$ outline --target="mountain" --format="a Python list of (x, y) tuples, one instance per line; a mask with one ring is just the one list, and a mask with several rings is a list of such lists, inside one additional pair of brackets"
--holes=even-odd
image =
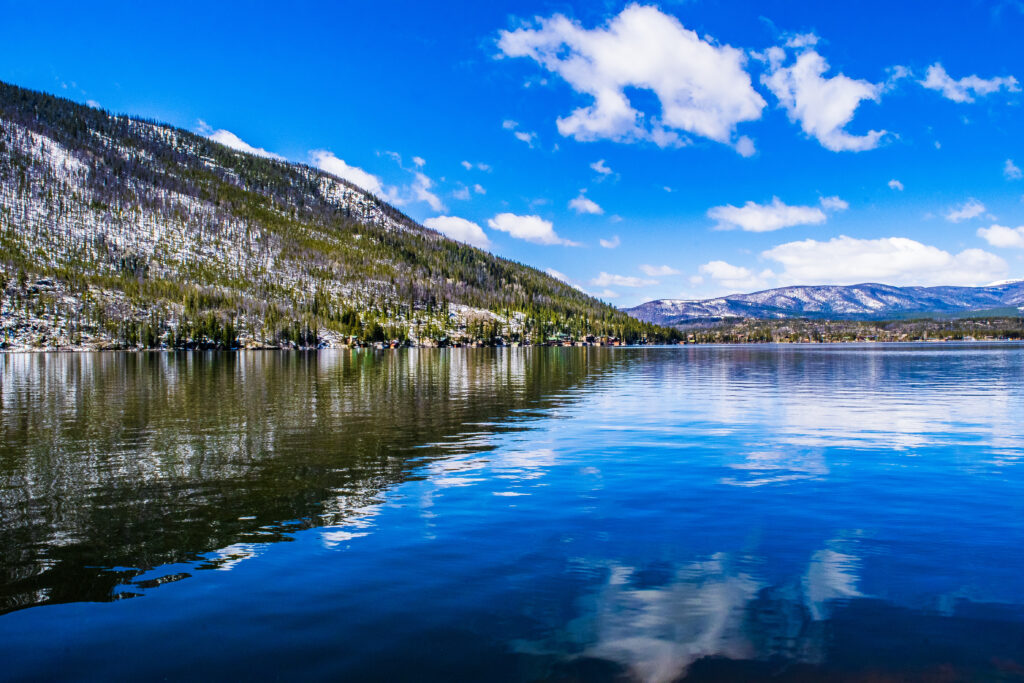
[(245, 154), (179, 128), (81, 106), (68, 100), (0, 83), (0, 322), (4, 346), (194, 346), (275, 345), (308, 346), (391, 340), (422, 344), (506, 340), (536, 342), (559, 336), (612, 335), (630, 340), (667, 338), (672, 332), (643, 323), (538, 270), (449, 239), (418, 224), (396, 208), (340, 178), (312, 167)]
[(870, 283), (847, 286), (805, 286), (787, 287), (704, 300), (656, 300), (623, 310), (641, 320), (661, 325), (680, 325), (688, 322), (741, 318), (777, 319), (798, 317), (820, 319), (875, 320), (984, 311), (1016, 312), (1017, 307), (1024, 307), (1024, 280), (1010, 280), (981, 287), (901, 287)]

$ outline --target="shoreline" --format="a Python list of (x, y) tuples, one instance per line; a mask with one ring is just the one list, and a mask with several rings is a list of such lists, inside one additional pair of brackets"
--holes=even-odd
[(229, 353), (252, 352), (293, 352), (350, 351), (361, 352), (433, 350), (528, 349), (555, 348), (559, 349), (580, 348), (632, 349), (656, 348), (660, 349), (698, 347), (758, 347), (769, 346), (806, 347), (863, 346), (924, 346), (1014, 344), (1024, 345), (1023, 339), (996, 338), (992, 339), (950, 339), (873, 341), (863, 340), (845, 340), (814, 342), (798, 342), (782, 341), (681, 343), (675, 344), (587, 344), (565, 345), (546, 344), (506, 345), (419, 346), (415, 345), (392, 347), (356, 346), (335, 346), (286, 348), (270, 346), (227, 348), (109, 348), (61, 347), (0, 349), (0, 356), (13, 355), (63, 354), (154, 353)]

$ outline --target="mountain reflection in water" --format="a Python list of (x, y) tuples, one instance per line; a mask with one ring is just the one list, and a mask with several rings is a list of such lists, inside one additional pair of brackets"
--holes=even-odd
[(1024, 454), (1024, 346), (1007, 345), (526, 349), (319, 353), (0, 355), (0, 610), (0, 650), (12, 678), (78, 677), (283, 677), (376, 680), (643, 680), (944, 678), (1011, 677), (1024, 673), (1024, 481), (1017, 465)]

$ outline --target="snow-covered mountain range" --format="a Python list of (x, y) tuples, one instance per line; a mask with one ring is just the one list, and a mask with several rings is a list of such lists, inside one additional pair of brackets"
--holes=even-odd
[(769, 319), (800, 317), (820, 319), (848, 319), (877, 320), (948, 313), (952, 314), (999, 309), (1024, 308), (1024, 280), (1008, 280), (981, 287), (902, 287), (871, 283), (843, 286), (794, 286), (704, 300), (685, 300), (667, 299), (655, 300), (624, 310), (638, 319), (664, 325), (677, 325), (699, 320), (712, 320), (734, 317)]

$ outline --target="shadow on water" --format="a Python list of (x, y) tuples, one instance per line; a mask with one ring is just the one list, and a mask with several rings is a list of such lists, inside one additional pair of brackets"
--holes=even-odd
[[(542, 414), (615, 364), (610, 352), (594, 349), (587, 353), (514, 353), (504, 350), (304, 353), (44, 354), (0, 356), (0, 612), (50, 603), (112, 600), (130, 596), (134, 578), (159, 565), (191, 562), (203, 569), (233, 560), (232, 552), (209, 555), (224, 548), (288, 540), (296, 530), (343, 523), (351, 512), (373, 504), (384, 490), (410, 478), (425, 461), (450, 455), (443, 442), (464, 440), (475, 431), (526, 428), (532, 415)], [(185, 578), (174, 574), (156, 581)]]

